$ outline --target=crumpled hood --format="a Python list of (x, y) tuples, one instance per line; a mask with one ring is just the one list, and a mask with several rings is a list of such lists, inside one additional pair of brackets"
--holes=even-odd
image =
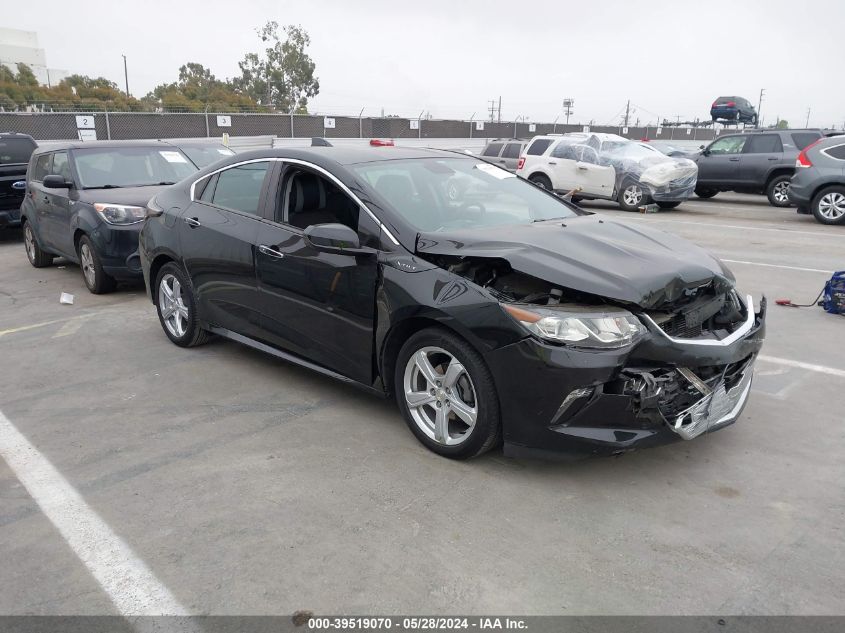
[(687, 158), (667, 157), (667, 160), (661, 160), (647, 163), (644, 161), (640, 163), (644, 169), (640, 176), (640, 182), (651, 185), (655, 187), (661, 187), (667, 185), (671, 182), (692, 177), (697, 178), (698, 172), (698, 165), (693, 161)]
[(563, 287), (651, 309), (680, 298), (685, 289), (697, 287), (712, 280), (719, 287), (729, 288), (734, 286), (734, 276), (716, 257), (685, 239), (648, 227), (616, 221), (605, 216), (591, 215), (526, 224), (419, 234), (416, 251), (420, 254), (499, 258), (506, 260), (513, 269)]

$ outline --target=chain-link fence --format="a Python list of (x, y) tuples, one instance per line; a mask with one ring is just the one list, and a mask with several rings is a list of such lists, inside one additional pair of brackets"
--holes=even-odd
[(226, 132), (231, 136), (251, 136), (266, 135), (285, 138), (327, 137), (332, 138), (453, 138), (457, 139), (528, 138), (540, 134), (575, 132), (587, 129), (594, 132), (614, 133), (632, 139), (703, 141), (713, 139), (719, 132), (710, 128), (694, 127), (648, 127), (586, 126), (579, 124), (544, 123), (421, 119), (394, 117), (335, 116), (257, 113), (109, 112), (0, 112), (0, 132), (16, 132), (28, 134), (37, 140), (121, 140), (126, 139), (219, 137)]

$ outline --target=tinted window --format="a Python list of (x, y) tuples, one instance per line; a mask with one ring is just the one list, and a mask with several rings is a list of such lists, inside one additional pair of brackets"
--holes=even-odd
[(779, 136), (775, 134), (760, 134), (751, 136), (745, 146), (744, 153), (778, 153), (783, 151), (783, 147)]
[(51, 154), (41, 154), (36, 160), (33, 171), (32, 179), (38, 181), (42, 181), (44, 177), (49, 173)]
[(250, 163), (227, 169), (219, 173), (216, 185), (211, 199), (214, 205), (251, 214), (258, 214), (258, 207), (265, 177), (270, 164), (269, 162)]
[(492, 143), (487, 146), (482, 154), (484, 156), (498, 156), (499, 153), (504, 143)]
[(531, 143), (526, 152), (529, 155), (542, 155), (553, 141), (550, 139), (537, 139)]
[(28, 163), (32, 153), (36, 146), (32, 140), (27, 138), (10, 138), (0, 138), (0, 164)]
[(73, 151), (76, 170), (83, 188), (125, 187), (173, 184), (198, 170), (178, 148), (144, 147), (103, 147), (105, 148), (77, 149)]
[(194, 197), (205, 202), (211, 202), (214, 191), (214, 183), (216, 183), (216, 174), (203, 178), (203, 179), (197, 182), (194, 188)]
[[(544, 192), (526, 181), (501, 168), (471, 159), (432, 158), (433, 159), (397, 160), (356, 164), (351, 167), (370, 187), (410, 224), (418, 230), (429, 231), (523, 224), (538, 220), (578, 216), (575, 210), (557, 197)], [(457, 189), (455, 196), (445, 195), (451, 184)]]
[(280, 222), (280, 210), (287, 210), (287, 223), (302, 229), (315, 224), (336, 223), (343, 224), (357, 231), (359, 206), (331, 181), (310, 171), (294, 169), (285, 173), (283, 191), (285, 204), (277, 205), (276, 220)]
[(823, 149), (823, 153), (833, 158), (840, 160), (845, 160), (845, 145), (838, 145), (824, 150)]
[(50, 174), (58, 175), (62, 177), (67, 181), (72, 180), (69, 165), (67, 152), (58, 152), (53, 155), (53, 159)]
[(726, 154), (735, 154), (741, 152), (745, 144), (747, 136), (733, 136), (719, 139), (712, 143), (709, 148), (710, 153), (719, 155)]
[(820, 138), (822, 137), (817, 133), (805, 133), (798, 132), (791, 135), (795, 145), (798, 150), (802, 150)]
[(504, 152), (502, 154), (502, 158), (517, 158), (519, 157), (522, 146), (520, 143), (510, 143), (506, 145)]

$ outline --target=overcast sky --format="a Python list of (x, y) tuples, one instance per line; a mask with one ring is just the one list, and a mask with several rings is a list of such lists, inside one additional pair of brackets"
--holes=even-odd
[(767, 124), (779, 117), (803, 126), (810, 107), (810, 126), (842, 126), (845, 121), (845, 89), (842, 46), (845, 0), (738, 0), (724, 5), (701, 1), (619, 0), (556, 1), (450, 0), (204, 0), (83, 1), (39, 0), (14, 4), (14, 11), (4, 13), (4, 26), (38, 32), (49, 66), (83, 74), (108, 77), (123, 86), (123, 52), (128, 56), (130, 92), (140, 98), (158, 83), (176, 80), (179, 65), (192, 60), (208, 67), (220, 78), (234, 76), (244, 53), (261, 48), (254, 29), (268, 20), (302, 25), (312, 37), (311, 51), (322, 91), (308, 106), (312, 112), (340, 114), (360, 112), (417, 116), (422, 110), (443, 118), (487, 117), (488, 100), (502, 96), (502, 119), (525, 116), (530, 121), (552, 121), (560, 115), (562, 98), (575, 99), (574, 122), (617, 123), (629, 98), (642, 123), (662, 117), (685, 120), (708, 117), (710, 103), (719, 95), (742, 95), (756, 105), (761, 87), (766, 89), (761, 112)]

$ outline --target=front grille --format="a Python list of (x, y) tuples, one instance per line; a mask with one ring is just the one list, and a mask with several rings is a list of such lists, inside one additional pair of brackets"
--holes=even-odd
[(668, 335), (677, 338), (697, 338), (701, 336), (703, 332), (701, 324), (691, 326), (687, 324), (687, 320), (685, 314), (677, 314), (666, 321), (660, 323), (660, 328)]

